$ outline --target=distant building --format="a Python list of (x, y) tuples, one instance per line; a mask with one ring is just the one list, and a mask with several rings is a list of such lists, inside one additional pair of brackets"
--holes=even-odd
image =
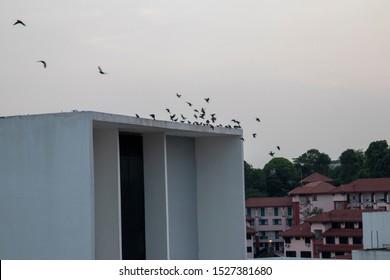
[[(333, 195), (329, 192), (337, 188), (326, 181), (306, 181), (304, 185), (296, 188), (291, 191), (287, 194), (292, 197), (293, 206), (294, 212), (294, 223), (295, 225), (299, 224), (303, 222), (308, 218), (314, 215), (334, 209)], [(320, 180), (319, 176), (315, 179)]]
[(244, 192), (242, 133), (241, 129), (215, 128), (95, 112), (81, 112), (6, 117), (0, 119), (0, 259), (246, 259), (246, 254)]
[[(384, 215), (388, 214), (377, 214), (378, 211), (390, 211), (390, 178), (359, 179), (347, 184), (336, 187), (330, 184), (333, 180), (320, 174), (316, 173), (302, 180), (303, 186), (298, 187), (289, 192), (293, 202), (294, 216), (294, 227), (280, 234), (284, 239), (285, 257), (305, 257), (320, 258), (351, 259), (353, 250), (363, 249), (363, 238), (367, 238), (367, 228), (363, 237), (363, 227), (367, 226), (372, 229), (379, 226), (372, 226), (367, 222), (362, 224), (362, 213), (367, 216)], [(390, 229), (381, 228), (382, 235), (390, 236)]]
[(390, 210), (390, 178), (369, 178), (365, 179), (358, 179), (350, 183), (342, 185), (328, 192), (334, 196), (334, 204), (335, 209), (371, 209)]
[(289, 197), (257, 197), (247, 199), (245, 204), (246, 206), (247, 216), (252, 217), (250, 226), (255, 229), (256, 233), (255, 238), (255, 246), (256, 254), (262, 251), (273, 252), (271, 251), (284, 252), (283, 239), (280, 235), (280, 233), (290, 228), (293, 222), (292, 199)]

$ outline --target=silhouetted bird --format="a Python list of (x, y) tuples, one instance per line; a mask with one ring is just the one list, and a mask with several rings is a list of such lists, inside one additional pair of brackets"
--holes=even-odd
[(245, 139), (243, 137), (239, 138), (243, 141), (245, 141)]
[(255, 121), (260, 122), (260, 119), (258, 118), (255, 119), (257, 120)]
[(191, 107), (192, 105), (193, 104), (189, 102), (185, 102)]
[(155, 115), (154, 114), (150, 114), (150, 115), (153, 119), (154, 121), (155, 119)]
[(99, 73), (105, 75), (103, 74), (108, 74), (102, 70), (100, 66), (98, 66), (99, 72)]
[(36, 61), (42, 63), (45, 69), (47, 66), (47, 65), (45, 61), (39, 60), (41, 61)]
[(170, 109), (166, 108), (166, 111), (170, 114), (171, 114)]
[(257, 134), (255, 133), (252, 134), (253, 138), (256, 138)]
[(276, 146), (278, 150), (280, 150), (280, 146)]
[(134, 115), (138, 118), (139, 118), (139, 115), (137, 114)]
[(271, 151), (269, 153), (270, 157), (271, 155), (273, 158), (275, 153)]
[(179, 98), (183, 95), (176, 93), (176, 96)]
[(204, 99), (208, 104), (210, 100), (210, 98), (204, 98)]
[(22, 24), (20, 25), (26, 26), (21, 20), (17, 20), (13, 25)]

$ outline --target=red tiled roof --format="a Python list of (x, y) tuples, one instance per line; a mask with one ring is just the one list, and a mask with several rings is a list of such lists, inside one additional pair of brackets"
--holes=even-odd
[(390, 190), (390, 178), (369, 178), (365, 179), (358, 179), (350, 183), (342, 185), (338, 187), (331, 191), (333, 193), (346, 193), (369, 192), (389, 192)]
[(352, 254), (350, 253), (345, 254), (347, 255), (337, 255), (333, 258), (336, 259), (341, 259), (348, 260), (352, 260)]
[(336, 187), (326, 182), (317, 181), (315, 182), (311, 182), (304, 185), (305, 186), (298, 187), (292, 190), (288, 193), (288, 195), (307, 194), (320, 194), (329, 193), (329, 192), (334, 190)]
[(254, 218), (248, 215), (246, 215), (246, 221), (250, 221), (255, 220)]
[(311, 223), (316, 222), (322, 222), (320, 223), (327, 222), (361, 222), (362, 220), (362, 213), (365, 212), (374, 212), (379, 211), (381, 210), (366, 209), (360, 210), (362, 209), (352, 210), (348, 209), (344, 209), (342, 210), (333, 210), (329, 212), (325, 212), (317, 215), (313, 217), (307, 219), (306, 221)]
[(361, 237), (363, 236), (363, 232), (362, 229), (327, 229), (323, 234), (324, 237), (335, 237), (340, 236), (357, 237)]
[(245, 203), (247, 208), (264, 207), (287, 207), (292, 206), (292, 198), (290, 197), (255, 197), (253, 198), (248, 198)]
[(301, 225), (294, 226), (288, 230), (284, 231), (285, 232), (280, 233), (280, 236), (285, 237), (313, 237), (314, 235), (311, 231), (311, 227), (309, 223), (303, 222), (305, 223), (299, 224)]
[(304, 184), (312, 182), (321, 181), (326, 182), (330, 182), (334, 181), (334, 180), (321, 174), (317, 172), (316, 172), (301, 180), (300, 182)]
[(249, 234), (256, 234), (256, 230), (251, 227), (247, 226), (246, 227), (246, 233)]
[(341, 244), (322, 244), (320, 245), (319, 246), (319, 251), (326, 252), (351, 252), (352, 250), (356, 250), (363, 249), (363, 245), (359, 245)]

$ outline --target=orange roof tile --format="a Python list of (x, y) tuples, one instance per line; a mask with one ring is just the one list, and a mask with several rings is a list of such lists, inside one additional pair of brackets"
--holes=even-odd
[(363, 249), (363, 245), (342, 244), (341, 244), (323, 244), (319, 245), (319, 251), (326, 252), (351, 252), (352, 250), (356, 250)]
[(362, 220), (362, 213), (365, 212), (374, 212), (379, 211), (381, 210), (366, 209), (360, 210), (362, 209), (352, 210), (348, 209), (345, 209), (341, 210), (333, 210), (329, 212), (325, 212), (317, 215), (313, 217), (307, 219), (306, 222), (314, 223), (317, 222), (323, 223), (324, 222), (361, 222)]
[(363, 236), (363, 232), (362, 229), (333, 229), (333, 228), (325, 231), (323, 234), (324, 237), (335, 237), (340, 236), (357, 237), (361, 237)]
[(300, 181), (303, 185), (304, 184), (312, 182), (321, 181), (326, 182), (330, 182), (334, 181), (334, 180), (321, 174), (317, 172), (316, 172), (312, 174)]
[(245, 204), (247, 208), (264, 207), (288, 207), (292, 206), (292, 198), (290, 197), (256, 197), (252, 198), (248, 198), (245, 203)]
[(292, 195), (307, 194), (321, 194), (328, 193), (334, 190), (336, 187), (326, 182), (318, 181), (314, 182), (312, 182), (308, 183), (303, 186), (295, 188), (288, 193), (288, 195)]
[(293, 227), (281, 233), (280, 232), (280, 236), (285, 237), (313, 237), (314, 235), (311, 231), (311, 225), (308, 223), (305, 222), (301, 224)]
[(256, 230), (251, 227), (246, 226), (246, 233), (249, 234), (256, 234)]
[(370, 192), (390, 192), (390, 178), (368, 178), (366, 179), (358, 179), (350, 183), (342, 185), (338, 187), (331, 191), (333, 193), (347, 193)]

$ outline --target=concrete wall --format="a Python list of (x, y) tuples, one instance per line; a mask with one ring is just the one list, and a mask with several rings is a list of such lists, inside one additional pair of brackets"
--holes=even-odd
[(93, 213), (93, 200), (90, 196), (93, 192), (92, 134), (91, 119), (83, 115), (72, 115), (59, 114), (55, 115), (12, 117), (0, 120), (0, 259), (89, 259), (94, 258)]
[(389, 250), (385, 251), (375, 250), (352, 250), (352, 259), (355, 260), (390, 260), (390, 252)]
[(170, 259), (198, 259), (198, 239), (197, 204), (197, 195), (196, 172), (195, 153), (194, 138), (167, 136), (167, 143), (168, 197), (169, 233), (170, 255)]
[(362, 213), (363, 223), (363, 249), (377, 249), (379, 248), (390, 247), (390, 212), (374, 212), (370, 213)]
[(121, 246), (120, 203), (119, 146), (118, 131), (115, 129), (95, 129), (93, 135), (94, 159), (94, 182), (95, 187), (94, 191), (95, 233), (95, 258), (108, 260), (113, 259), (121, 259)]
[(229, 137), (212, 137), (196, 138), (195, 142), (197, 177), (198, 222), (199, 244), (199, 259), (246, 259), (246, 254), (245, 247), (246, 243), (244, 197), (244, 184), (242, 142), (236, 135)]
[(169, 241), (168, 206), (167, 183), (167, 174), (166, 143), (166, 137), (165, 133), (145, 133), (143, 136), (144, 173), (145, 201), (145, 222), (146, 254), (146, 259), (150, 260), (153, 259), (169, 259)]

